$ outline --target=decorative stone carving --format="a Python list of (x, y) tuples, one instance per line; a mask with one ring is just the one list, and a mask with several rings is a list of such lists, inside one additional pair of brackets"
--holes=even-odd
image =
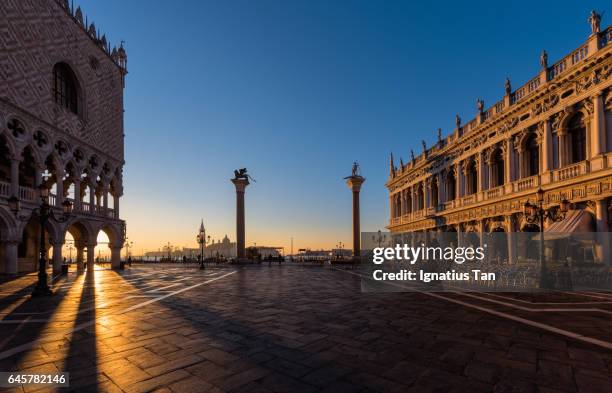
[(594, 108), (592, 99), (590, 98), (586, 98), (583, 102), (583, 106), (589, 115), (591, 115), (593, 112), (593, 108)]
[(540, 65), (541, 69), (546, 70), (548, 67), (548, 55), (546, 51), (547, 50), (543, 50), (540, 56)]
[(600, 14), (594, 10), (592, 10), (590, 15), (588, 19), (589, 22), (591, 27), (592, 34), (597, 34), (600, 32), (601, 14)]

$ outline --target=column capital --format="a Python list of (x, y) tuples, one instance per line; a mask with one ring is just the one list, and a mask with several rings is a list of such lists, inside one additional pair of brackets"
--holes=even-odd
[(364, 177), (357, 175), (353, 175), (355, 176), (350, 176), (346, 178), (348, 187), (352, 189), (353, 192), (359, 192), (362, 185), (365, 181), (366, 180)]
[(246, 188), (250, 183), (248, 179), (242, 178), (233, 178), (235, 179), (231, 179), (231, 181), (234, 185), (236, 189), (236, 192), (240, 192), (244, 193)]

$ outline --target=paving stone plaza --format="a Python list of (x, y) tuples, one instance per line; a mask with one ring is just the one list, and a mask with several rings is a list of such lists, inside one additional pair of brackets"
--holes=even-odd
[[(55, 296), (47, 298), (31, 298), (29, 294), (36, 278), (31, 274), (1, 284), (0, 370), (28, 372), (70, 372), (70, 388), (65, 391), (162, 392), (375, 392), (612, 392), (612, 293), (544, 294), (361, 293), (359, 270), (289, 264), (198, 270), (194, 265), (135, 265), (122, 271), (98, 268), (93, 275), (72, 273), (53, 282)], [(37, 390), (32, 384), (25, 391)]]

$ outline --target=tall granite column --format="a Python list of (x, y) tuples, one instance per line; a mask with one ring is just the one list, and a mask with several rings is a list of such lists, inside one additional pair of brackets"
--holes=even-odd
[(359, 175), (353, 175), (347, 178), (347, 184), (352, 191), (353, 215), (353, 257), (360, 257), (360, 217), (359, 194), (362, 185), (364, 181), (365, 183), (365, 178)]
[(246, 259), (245, 244), (245, 219), (244, 196), (246, 187), (250, 184), (248, 178), (235, 178), (231, 180), (236, 189), (236, 235), (237, 257), (239, 259)]

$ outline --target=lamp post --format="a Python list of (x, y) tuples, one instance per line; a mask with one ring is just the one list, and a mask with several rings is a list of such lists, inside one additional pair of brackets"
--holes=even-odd
[(72, 251), (74, 248), (71, 242), (68, 247), (69, 253), (69, 263), (72, 263)]
[(47, 254), (45, 234), (45, 226), (49, 220), (53, 220), (59, 223), (63, 223), (69, 220), (72, 212), (72, 202), (65, 200), (62, 205), (63, 209), (63, 213), (61, 217), (56, 217), (53, 209), (49, 204), (49, 190), (43, 183), (38, 187), (41, 200), (41, 205), (37, 208), (33, 210), (30, 217), (19, 216), (19, 212), (21, 208), (20, 200), (16, 196), (12, 196), (8, 201), (9, 207), (19, 221), (27, 222), (32, 216), (37, 216), (39, 220), (40, 230), (39, 263), (38, 281), (32, 293), (34, 297), (52, 295), (53, 293), (48, 285), (47, 264)]
[[(200, 246), (200, 253), (199, 257), (200, 267), (201, 270), (205, 269), (204, 262), (204, 248), (206, 244), (207, 241), (206, 232), (202, 221), (199, 232), (196, 238), (198, 243)], [(210, 239), (210, 236), (208, 236), (208, 239)]]
[(386, 241), (386, 234), (383, 235), (381, 231), (382, 230), (378, 230), (377, 235), (373, 235), (372, 237), (373, 241), (378, 243), (378, 247), (380, 248), (383, 241)]
[(130, 255), (129, 250), (133, 245), (133, 241), (128, 241), (130, 240), (126, 237), (125, 241), (126, 253), (126, 259), (129, 259)]
[(544, 192), (540, 187), (536, 193), (536, 204), (531, 204), (528, 200), (524, 205), (524, 213), (525, 219), (529, 224), (539, 223), (539, 237), (540, 247), (539, 252), (540, 274), (540, 288), (548, 288), (549, 284), (548, 279), (548, 273), (544, 258), (544, 224), (547, 219), (554, 222), (562, 221), (566, 216), (570, 202), (565, 199), (561, 200), (559, 208), (553, 207), (544, 210), (543, 204), (544, 200)]
[(168, 258), (167, 256), (168, 262), (171, 262), (171, 256), (172, 246), (169, 241), (165, 247), (164, 245), (164, 249), (167, 250), (168, 254)]

